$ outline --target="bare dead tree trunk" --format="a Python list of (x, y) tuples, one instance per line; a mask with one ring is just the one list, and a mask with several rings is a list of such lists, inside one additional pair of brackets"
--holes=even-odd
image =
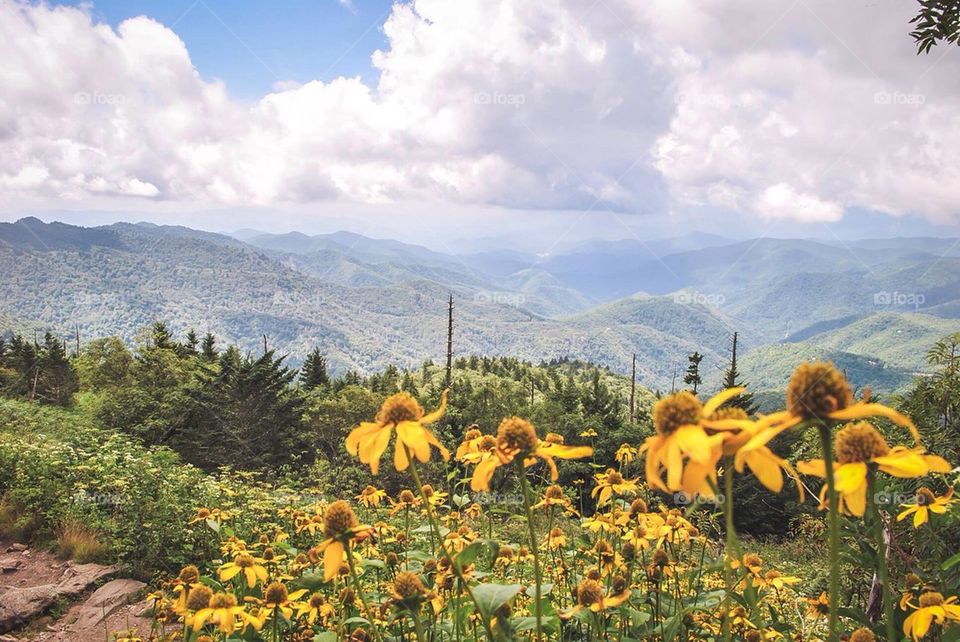
[(452, 366), (453, 344), (453, 297), (450, 293), (448, 303), (448, 322), (447, 345), (445, 381), (445, 388), (450, 388), (452, 381)]

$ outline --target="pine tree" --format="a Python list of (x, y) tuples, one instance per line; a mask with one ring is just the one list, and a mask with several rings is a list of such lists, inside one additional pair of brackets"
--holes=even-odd
[(315, 348), (307, 356), (300, 370), (300, 378), (302, 387), (307, 390), (315, 389), (329, 384), (329, 378), (327, 370), (326, 358), (320, 352), (319, 348)]
[(689, 364), (683, 380), (685, 384), (692, 386), (692, 392), (696, 395), (699, 385), (702, 384), (702, 379), (699, 372), (699, 366), (704, 357), (698, 352), (696, 351), (688, 357)]
[(156, 321), (151, 329), (150, 336), (153, 347), (161, 349), (168, 349), (172, 347), (172, 337), (166, 325), (163, 321)]
[(65, 344), (48, 332), (45, 335), (38, 362), (38, 371), (34, 380), (34, 395), (40, 401), (64, 406), (70, 402), (72, 394), (78, 387), (76, 374), (67, 356)]
[(187, 354), (196, 356), (198, 353), (198, 347), (199, 341), (196, 333), (192, 328), (187, 332), (184, 346)]
[(216, 346), (216, 337), (208, 331), (203, 338), (201, 344), (201, 353), (204, 359), (210, 362), (217, 360), (218, 353)]
[[(746, 387), (749, 385), (741, 381), (741, 374), (738, 369), (737, 364), (737, 355), (738, 333), (734, 332), (732, 340), (731, 355), (730, 363), (724, 374), (724, 388), (741, 387)], [(742, 409), (749, 415), (755, 415), (760, 406), (755, 402), (752, 393), (746, 391), (724, 404), (729, 407), (738, 407)]]

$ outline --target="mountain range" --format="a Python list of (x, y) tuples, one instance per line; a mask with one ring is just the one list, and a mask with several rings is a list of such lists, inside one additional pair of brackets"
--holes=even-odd
[(759, 389), (781, 387), (798, 359), (834, 359), (858, 383), (884, 392), (899, 389), (925, 369), (924, 352), (935, 339), (960, 329), (960, 240), (937, 238), (870, 239), (851, 242), (763, 238), (742, 241), (699, 233), (674, 239), (588, 240), (546, 257), (505, 250), (451, 254), (388, 239), (375, 239), (348, 232), (310, 236), (301, 233), (267, 234), (247, 229), (232, 235), (143, 223), (85, 227), (26, 218), (0, 226), (0, 330), (51, 328), (65, 336), (78, 327), (82, 338), (115, 334), (132, 341), (149, 323), (162, 318), (175, 330), (210, 331), (249, 350), (262, 349), (263, 337), (296, 363), (316, 345), (327, 355), (333, 371), (373, 372), (386, 366), (414, 367), (426, 359), (441, 360), (445, 355), (447, 296), (455, 297), (455, 351), (459, 354), (505, 354), (536, 361), (568, 356), (598, 362), (627, 373), (636, 353), (638, 379), (649, 388), (667, 390), (682, 377), (687, 355), (696, 350), (706, 355), (701, 367), (708, 386), (718, 387), (733, 331), (739, 332), (743, 376)]

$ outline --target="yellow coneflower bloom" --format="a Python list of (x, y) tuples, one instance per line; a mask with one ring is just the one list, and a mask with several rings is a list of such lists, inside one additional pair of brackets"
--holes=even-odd
[(403, 489), (398, 495), (397, 500), (391, 500), (392, 508), (390, 515), (392, 516), (401, 511), (416, 508), (422, 503), (422, 500), (409, 489)]
[(431, 484), (424, 484), (422, 487), (423, 494), (432, 507), (439, 507), (444, 505), (448, 496), (448, 493), (435, 490)]
[(318, 592), (314, 592), (307, 601), (299, 603), (296, 607), (298, 618), (305, 618), (308, 623), (312, 625), (319, 620), (324, 627), (336, 614), (336, 610), (323, 594)]
[(613, 516), (605, 513), (596, 513), (592, 516), (582, 520), (582, 526), (590, 531), (603, 533), (612, 532), (619, 532), (620, 528)]
[(394, 463), (397, 470), (403, 472), (409, 465), (408, 449), (421, 463), (429, 461), (431, 446), (436, 447), (446, 461), (449, 457), (449, 452), (425, 426), (435, 422), (443, 416), (447, 403), (448, 391), (444, 391), (441, 397), (441, 405), (436, 411), (425, 415), (421, 405), (407, 392), (399, 392), (387, 398), (379, 410), (374, 422), (363, 422), (348, 435), (346, 442), (346, 450), (352, 455), (359, 455), (361, 463), (370, 464), (372, 474), (378, 473), (380, 459), (389, 444), (391, 436), (396, 429), (397, 437), (394, 452)]
[(549, 468), (552, 480), (556, 481), (558, 473), (554, 459), (575, 459), (589, 456), (594, 452), (591, 446), (568, 446), (556, 441), (539, 440), (535, 429), (531, 423), (518, 417), (512, 417), (503, 420), (499, 426), (495, 449), (480, 460), (473, 474), (471, 486), (474, 491), (489, 491), (489, 485), (496, 468), (510, 463), (521, 456), (525, 466), (532, 466), (538, 459), (544, 461)]
[[(842, 512), (859, 517), (865, 513), (868, 471), (870, 464), (876, 465), (879, 470), (896, 477), (905, 478), (921, 477), (931, 471), (950, 471), (950, 466), (942, 458), (923, 454), (921, 449), (909, 449), (899, 446), (891, 449), (877, 429), (869, 423), (861, 422), (847, 425), (837, 432), (835, 439), (836, 460), (834, 464), (837, 491)], [(826, 477), (826, 466), (822, 458), (797, 464), (801, 473), (822, 477)], [(821, 492), (821, 509), (826, 507), (827, 497), (825, 485)]]
[(548, 509), (555, 506), (562, 508), (564, 512), (574, 515), (579, 515), (569, 498), (566, 495), (563, 488), (558, 485), (554, 484), (547, 487), (544, 493), (543, 499), (535, 503), (532, 507), (534, 510), (542, 508)]
[(639, 453), (638, 449), (628, 444), (622, 443), (615, 454), (615, 460), (622, 466), (628, 465), (637, 458)]
[(898, 515), (897, 520), (901, 521), (913, 514), (913, 527), (918, 528), (929, 520), (930, 513), (943, 514), (947, 512), (948, 507), (956, 501), (952, 499), (954, 488), (950, 488), (945, 495), (937, 497), (929, 488), (922, 487), (917, 490), (915, 502), (911, 504), (902, 504), (901, 507), (906, 509)]
[[(660, 399), (654, 406), (652, 419), (657, 433), (645, 441), (639, 452), (646, 452), (646, 476), (648, 485), (664, 492), (683, 491), (693, 494), (705, 491), (708, 486), (707, 478), (715, 474), (715, 467), (722, 453), (721, 447), (725, 437), (723, 433), (708, 434), (705, 429), (704, 420), (711, 415), (725, 402), (743, 392), (744, 388), (730, 388), (719, 393), (703, 404), (690, 392), (682, 391)], [(684, 470), (686, 462), (695, 464), (684, 478)], [(665, 469), (667, 474), (666, 484), (661, 475)]]
[(356, 499), (362, 504), (367, 507), (375, 507), (380, 505), (386, 496), (386, 491), (375, 487), (371, 485), (367, 485)]
[(793, 576), (785, 576), (780, 571), (774, 570), (770, 570), (763, 574), (754, 576), (751, 580), (754, 585), (759, 588), (767, 588), (771, 587), (777, 590), (782, 590), (789, 585), (800, 583), (803, 579)]
[(229, 514), (218, 508), (208, 509), (210, 508), (202, 507), (197, 509), (194, 517), (188, 523), (188, 525), (192, 525), (203, 522), (206, 523), (214, 523), (218, 525), (223, 522), (229, 520)]
[(931, 591), (920, 595), (917, 604), (910, 603), (909, 606), (915, 610), (906, 619), (903, 624), (903, 634), (910, 635), (914, 641), (922, 639), (927, 633), (933, 623), (942, 624), (947, 620), (960, 621), (960, 605), (956, 605), (957, 599), (956, 595), (946, 599), (941, 593)]
[(605, 504), (615, 495), (619, 496), (626, 495), (634, 495), (638, 492), (637, 479), (625, 479), (619, 471), (612, 469), (607, 469), (605, 473), (595, 475), (596, 485), (590, 495), (594, 497), (600, 496), (597, 503), (599, 507)]
[[(783, 484), (783, 470), (796, 481), (801, 502), (804, 498), (803, 487), (796, 472), (788, 461), (778, 456), (766, 445), (777, 433), (766, 431), (772, 421), (770, 417), (762, 417), (757, 420), (751, 420), (743, 409), (736, 407), (721, 407), (710, 415), (704, 423), (708, 426), (707, 433), (714, 434), (718, 431), (725, 431), (722, 449), (723, 456), (734, 456), (734, 467), (738, 473), (743, 473), (746, 465), (765, 487), (774, 492), (781, 492)], [(684, 474), (697, 474), (697, 467), (710, 469), (712, 465), (709, 461), (706, 465), (693, 463), (688, 467), (694, 472)], [(708, 479), (716, 483), (715, 478), (708, 469)]]
[(810, 614), (816, 617), (826, 617), (829, 613), (829, 598), (827, 592), (823, 592), (816, 598), (807, 598), (808, 605), (807, 609)]
[(219, 572), (220, 580), (225, 582), (233, 579), (237, 575), (242, 573), (249, 588), (253, 588), (259, 582), (266, 582), (268, 575), (267, 568), (263, 565), (265, 560), (253, 556), (248, 553), (240, 553), (235, 557), (233, 562), (226, 563), (220, 567)]
[(455, 454), (455, 458), (462, 461), (466, 456), (477, 451), (478, 446), (483, 436), (477, 424), (473, 424), (465, 431), (461, 444), (459, 445)]
[(357, 517), (350, 505), (344, 500), (338, 500), (329, 505), (324, 515), (324, 533), (327, 539), (320, 544), (317, 551), (323, 554), (324, 577), (327, 582), (336, 577), (347, 553), (346, 544), (352, 539), (362, 537), (370, 533), (372, 527), (360, 525)]
[(579, 433), (580, 438), (594, 438), (598, 436), (598, 434), (593, 428), (589, 428)]
[(282, 582), (274, 581), (267, 586), (264, 590), (262, 599), (249, 597), (245, 600), (254, 603), (261, 607), (265, 612), (263, 622), (270, 618), (271, 615), (278, 612), (284, 616), (288, 620), (292, 617), (294, 609), (297, 606), (296, 601), (308, 592), (305, 588), (289, 593), (288, 589)]
[(545, 545), (549, 550), (557, 550), (566, 546), (567, 540), (566, 535), (562, 528), (558, 527), (553, 527), (546, 536)]
[(218, 593), (211, 598), (208, 608), (198, 610), (191, 620), (194, 632), (199, 631), (208, 622), (214, 625), (227, 636), (231, 635), (234, 631), (251, 626), (256, 630), (260, 629), (262, 625), (259, 619), (248, 613), (243, 607), (238, 605), (236, 597), (232, 594)]
[(561, 614), (561, 618), (568, 619), (583, 608), (597, 613), (620, 606), (630, 597), (631, 591), (623, 577), (615, 577), (611, 583), (610, 592), (606, 593), (603, 586), (597, 581), (593, 579), (585, 579), (577, 587), (576, 592), (577, 602), (575, 606)]
[(874, 417), (884, 417), (896, 424), (909, 430), (917, 445), (921, 441), (919, 433), (911, 419), (895, 410), (879, 403), (871, 403), (869, 391), (865, 393), (863, 400), (855, 403), (850, 385), (842, 373), (831, 363), (816, 362), (800, 364), (793, 373), (787, 389), (787, 410), (767, 416), (770, 427), (765, 429), (776, 434), (806, 421), (848, 421), (866, 419)]

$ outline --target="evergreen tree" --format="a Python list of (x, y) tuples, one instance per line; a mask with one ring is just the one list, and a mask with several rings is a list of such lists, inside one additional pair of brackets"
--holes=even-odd
[(292, 384), (297, 372), (283, 365), (284, 357), (276, 357), (272, 349), (256, 358), (249, 355), (242, 356), (235, 346), (231, 346), (219, 356), (215, 366), (205, 366), (196, 375), (189, 388), (185, 420), (177, 429), (166, 434), (164, 441), (180, 452), (186, 460), (208, 469), (226, 464), (245, 469), (273, 468), (288, 463), (294, 454), (305, 453), (307, 448), (302, 430), (303, 398)]
[(692, 391), (695, 395), (702, 381), (699, 371), (699, 366), (704, 357), (698, 352), (696, 351), (688, 357), (689, 364), (683, 380), (685, 384), (692, 387)]
[(150, 336), (153, 347), (160, 349), (168, 349), (172, 347), (172, 337), (166, 325), (163, 321), (156, 321), (151, 329)]
[(72, 394), (78, 387), (76, 374), (68, 358), (64, 344), (48, 331), (44, 337), (44, 341), (39, 354), (37, 375), (34, 380), (34, 397), (40, 401), (64, 406), (70, 402)]
[[(737, 364), (737, 350), (738, 334), (735, 332), (732, 339), (731, 358), (730, 363), (724, 374), (723, 384), (724, 388), (741, 387), (748, 387), (749, 384), (741, 381), (741, 374), (738, 369)], [(759, 409), (758, 405), (754, 400), (753, 394), (748, 391), (746, 391), (723, 404), (729, 407), (738, 407), (742, 409), (749, 415), (755, 415)]]
[(216, 348), (216, 338), (212, 333), (207, 332), (202, 339), (200, 351), (205, 360), (211, 362), (217, 360), (218, 352)]
[(192, 328), (187, 332), (185, 341), (183, 345), (186, 354), (194, 356), (198, 354), (198, 350), (199, 340), (195, 331)]
[(300, 378), (303, 389), (310, 390), (329, 384), (329, 378), (327, 368), (326, 358), (320, 353), (319, 348), (315, 348), (307, 356), (300, 370)]

